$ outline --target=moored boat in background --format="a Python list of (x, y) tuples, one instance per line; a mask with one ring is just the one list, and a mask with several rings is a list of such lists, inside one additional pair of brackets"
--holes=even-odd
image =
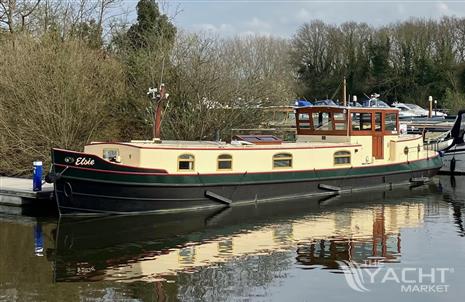
[(437, 142), (438, 148), (436, 149), (440, 150), (443, 155), (443, 160), (444, 164), (440, 171), (441, 173), (454, 174), (465, 174), (465, 143), (464, 139), (465, 127), (465, 110), (460, 110), (457, 115), (456, 119), (450, 131), (445, 134), (442, 139)]

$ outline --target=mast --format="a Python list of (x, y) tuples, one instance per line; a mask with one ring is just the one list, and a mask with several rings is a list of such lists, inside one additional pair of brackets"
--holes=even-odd
[(431, 96), (429, 96), (428, 101), (429, 101), (429, 105), (428, 116), (430, 119), (432, 116), (433, 101), (433, 97)]
[(347, 102), (346, 89), (347, 91), (346, 86), (346, 78), (344, 75), (343, 84), (343, 106), (347, 106)]
[(159, 89), (155, 88), (149, 88), (149, 90), (147, 94), (150, 95), (151, 93), (151, 99), (154, 101), (156, 109), (154, 115), (153, 136), (153, 140), (156, 142), (162, 141), (160, 140), (161, 124), (162, 114), (164, 103), (170, 94), (166, 93), (166, 89), (165, 84), (161, 83)]

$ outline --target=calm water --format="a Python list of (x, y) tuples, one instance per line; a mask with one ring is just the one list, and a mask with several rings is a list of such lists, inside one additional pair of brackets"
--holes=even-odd
[(465, 177), (450, 178), (440, 176), (429, 186), (380, 191), (316, 200), (291, 201), (183, 214), (73, 219), (38, 218), (0, 214), (0, 300), (11, 301), (253, 301), (339, 301), (396, 301), (460, 301), (465, 295), (465, 234), (463, 218), (465, 214)]

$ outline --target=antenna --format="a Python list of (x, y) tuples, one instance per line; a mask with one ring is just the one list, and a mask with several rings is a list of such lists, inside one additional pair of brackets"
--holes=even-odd
[(147, 94), (152, 100), (156, 100), (157, 95), (156, 93), (158, 92), (157, 88), (151, 88), (151, 86), (148, 90)]
[[(162, 63), (162, 67), (160, 77), (160, 83), (163, 83), (164, 70), (165, 64), (165, 56), (163, 55)], [(160, 84), (163, 85), (165, 84)]]

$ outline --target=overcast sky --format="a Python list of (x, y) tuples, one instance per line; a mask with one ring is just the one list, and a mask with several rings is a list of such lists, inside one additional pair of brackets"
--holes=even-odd
[[(253, 34), (259, 34), (286, 37), (291, 37), (301, 24), (315, 19), (319, 19), (329, 23), (338, 24), (349, 21), (365, 22), (374, 26), (378, 26), (408, 19), (412, 17), (418, 17), (438, 19), (445, 15), (450, 16), (465, 17), (465, 0), (457, 1), (405, 1), (361, 0), (357, 1), (329, 0), (314, 1), (310, 0), (248, 0), (165, 0), (168, 5), (167, 13), (174, 17), (174, 22), (176, 26), (189, 31), (206, 31), (225, 36)], [(135, 12), (136, 0), (124, 1), (126, 8)]]

